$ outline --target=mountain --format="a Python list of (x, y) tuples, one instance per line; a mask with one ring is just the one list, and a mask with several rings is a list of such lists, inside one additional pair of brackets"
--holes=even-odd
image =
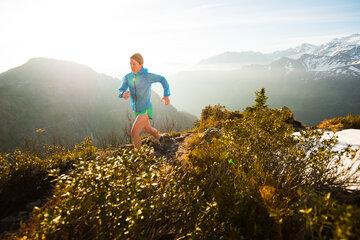
[[(44, 142), (71, 146), (80, 141), (86, 136), (91, 136), (95, 144), (105, 144), (111, 137), (123, 142), (128, 140), (124, 129), (129, 129), (131, 123), (134, 118), (129, 102), (117, 97), (117, 90), (122, 82), (118, 79), (99, 73), (84, 65), (68, 61), (44, 58), (33, 58), (24, 64), (0, 74), (0, 151), (8, 151), (25, 144), (24, 139), (33, 139)], [(193, 115), (178, 112), (172, 105), (166, 106), (161, 103), (160, 97), (153, 91), (151, 98), (154, 108), (154, 114), (153, 125), (161, 131), (178, 130), (190, 128), (196, 119)]]
[(309, 54), (313, 52), (317, 47), (317, 46), (312, 44), (306, 43), (304, 43), (296, 47), (280, 51), (276, 51), (272, 53), (269, 54), (270, 57), (274, 60), (275, 60), (282, 57), (286, 57), (294, 59), (298, 59), (300, 57), (304, 54)]
[[(263, 69), (271, 70), (272, 67), (282, 67), (285, 73), (292, 71), (329, 71), (328, 74), (333, 75), (334, 71), (336, 73), (347, 74), (356, 76), (360, 75), (356, 64), (360, 64), (360, 34), (354, 34), (340, 38), (336, 38), (327, 43), (318, 46), (308, 43), (304, 43), (296, 47), (265, 54), (260, 52), (227, 52), (203, 60), (199, 62), (200, 65), (207, 64), (214, 64), (224, 65), (224, 63), (231, 63), (233, 66), (237, 64), (238, 68), (259, 68), (258, 64), (267, 66)], [(337, 69), (342, 68), (348, 66), (347, 71)], [(211, 69), (214, 70), (215, 66)]]
[[(238, 62), (238, 68), (231, 68), (236, 65), (235, 57), (226, 60), (215, 57), (210, 58), (213, 64), (209, 67), (205, 67), (199, 70), (183, 71), (173, 75), (172, 80), (177, 93), (174, 99), (180, 109), (187, 109), (191, 114), (199, 115), (202, 108), (210, 104), (222, 104), (231, 109), (242, 108), (250, 104), (254, 97), (253, 92), (264, 86), (268, 93), (270, 106), (275, 107), (289, 106), (293, 110), (297, 119), (306, 124), (311, 125), (318, 124), (321, 120), (351, 113), (360, 114), (360, 61), (359, 34), (354, 34), (349, 36), (332, 40), (328, 43), (318, 46), (305, 43), (297, 47), (271, 53), (266, 56), (274, 60), (265, 64), (260, 64), (255, 61), (251, 64), (243, 65), (241, 61)], [(230, 62), (228, 70), (224, 66), (226, 61)]]
[(237, 63), (242, 64), (257, 63), (259, 64), (264, 63), (268, 63), (272, 59), (266, 55), (260, 52), (249, 51), (239, 52), (231, 52), (229, 51), (200, 61), (199, 64), (211, 64), (232, 63)]
[[(341, 38), (336, 38), (329, 42), (321, 45), (321, 46), (314, 48), (309, 47), (307, 53), (302, 53), (300, 57), (292, 59), (290, 57), (282, 58), (284, 69), (288, 64), (301, 66), (302, 70), (305, 71), (326, 72), (325, 74), (321, 73), (320, 76), (324, 76), (329, 75), (333, 76), (345, 74), (355, 76), (360, 76), (360, 70), (359, 66), (360, 62), (360, 34), (354, 34), (349, 36)], [(299, 68), (294, 68), (297, 70)]]
[[(314, 50), (312, 54), (317, 55), (335, 56), (339, 53), (344, 52), (348, 52), (349, 50), (353, 50), (354, 48), (358, 48), (360, 44), (360, 34), (353, 34), (348, 36), (340, 38), (336, 38), (331, 41), (327, 43), (323, 44)], [(360, 60), (359, 56), (357, 56), (357, 60)]]

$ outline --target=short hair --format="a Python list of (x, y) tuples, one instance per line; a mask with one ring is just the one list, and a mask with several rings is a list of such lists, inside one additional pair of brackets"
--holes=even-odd
[(135, 60), (136, 61), (141, 65), (145, 62), (144, 61), (142, 55), (140, 53), (137, 53), (133, 54), (130, 58)]

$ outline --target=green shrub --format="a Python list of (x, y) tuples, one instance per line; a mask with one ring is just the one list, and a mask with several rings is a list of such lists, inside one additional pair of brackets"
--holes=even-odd
[(44, 199), (50, 196), (54, 184), (53, 181), (55, 177), (50, 175), (53, 171), (60, 173), (68, 171), (73, 167), (73, 163), (79, 158), (93, 154), (96, 149), (92, 145), (90, 139), (86, 139), (81, 143), (76, 145), (74, 150), (70, 151), (66, 151), (63, 147), (46, 145), (46, 158), (40, 158), (37, 153), (23, 152), (18, 149), (11, 153), (0, 153), (0, 215), (1, 219), (11, 215), (15, 215), (19, 212), (23, 211), (27, 211), (26, 205), (31, 202), (40, 199)]
[(329, 119), (327, 119), (323, 121), (317, 126), (318, 128), (330, 130), (335, 131), (340, 131), (340, 130), (353, 128), (354, 129), (360, 129), (360, 115), (355, 115), (349, 114), (346, 116), (341, 116)]

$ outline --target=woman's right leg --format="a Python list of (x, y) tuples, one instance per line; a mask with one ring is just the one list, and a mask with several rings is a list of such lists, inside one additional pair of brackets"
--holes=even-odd
[(140, 134), (142, 130), (148, 121), (148, 116), (146, 115), (141, 115), (141, 114), (137, 116), (134, 122), (131, 130), (131, 134), (132, 144), (133, 144), (135, 148), (139, 149), (141, 147), (141, 143)]

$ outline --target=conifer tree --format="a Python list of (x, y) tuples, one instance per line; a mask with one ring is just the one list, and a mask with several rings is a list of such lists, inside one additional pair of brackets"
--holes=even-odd
[(262, 88), (258, 91), (256, 91), (255, 108), (265, 108), (267, 107), (266, 102), (268, 98), (265, 94), (265, 88)]

